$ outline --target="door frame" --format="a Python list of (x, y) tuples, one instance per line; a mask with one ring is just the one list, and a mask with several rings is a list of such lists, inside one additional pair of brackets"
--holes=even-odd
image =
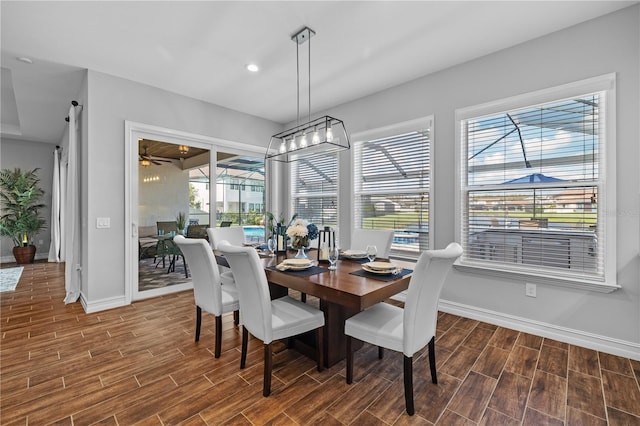
[[(215, 176), (217, 152), (222, 150), (226, 152), (264, 157), (266, 148), (166, 128), (125, 120), (125, 238), (125, 303), (130, 304), (134, 301), (192, 289), (192, 284), (178, 284), (158, 289), (147, 290), (143, 292), (138, 292), (138, 205), (139, 201), (138, 144), (138, 138), (157, 140), (178, 145), (182, 144), (190, 146), (210, 150), (210, 170), (214, 180), (210, 184), (210, 206), (216, 206), (216, 193)], [(215, 207), (210, 212), (210, 224), (215, 223)]]

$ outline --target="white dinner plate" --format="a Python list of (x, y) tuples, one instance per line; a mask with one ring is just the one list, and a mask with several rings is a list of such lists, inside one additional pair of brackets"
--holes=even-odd
[(389, 275), (395, 273), (397, 270), (397, 268), (383, 270), (373, 269), (368, 267), (367, 264), (362, 264), (362, 269), (368, 272), (381, 275)]
[(342, 253), (342, 255), (347, 257), (355, 259), (361, 259), (367, 257), (367, 253), (365, 251), (357, 250), (347, 250)]
[(308, 267), (313, 265), (313, 261), (309, 259), (300, 259), (293, 258), (289, 259), (285, 259), (282, 263), (288, 266), (303, 267)]
[(308, 265), (302, 266), (286, 265), (287, 269), (296, 271), (297, 270), (304, 270), (314, 266), (313, 263)]
[(384, 262), (372, 261), (374, 262), (370, 262), (363, 264), (363, 266), (367, 266), (369, 269), (374, 270), (383, 271), (394, 270), (398, 267), (396, 265), (390, 262)]

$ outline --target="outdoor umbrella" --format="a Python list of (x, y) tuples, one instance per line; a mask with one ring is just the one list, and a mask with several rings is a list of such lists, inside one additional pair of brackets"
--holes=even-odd
[(555, 182), (562, 181), (562, 179), (557, 178), (544, 175), (540, 173), (534, 173), (514, 179), (504, 182), (506, 184), (532, 183), (545, 182)]

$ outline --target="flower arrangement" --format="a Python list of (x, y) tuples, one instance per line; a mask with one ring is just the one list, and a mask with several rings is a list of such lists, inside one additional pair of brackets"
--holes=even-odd
[(316, 225), (312, 223), (308, 223), (305, 219), (297, 219), (288, 227), (286, 232), (288, 237), (291, 239), (291, 246), (296, 249), (299, 249), (309, 247), (310, 241), (318, 237), (318, 229)]

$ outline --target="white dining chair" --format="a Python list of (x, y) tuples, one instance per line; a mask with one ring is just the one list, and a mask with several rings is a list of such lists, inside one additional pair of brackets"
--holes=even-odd
[(351, 236), (351, 241), (350, 250), (360, 250), (365, 251), (368, 245), (375, 245), (377, 249), (377, 257), (379, 258), (388, 259), (390, 255), (394, 232), (393, 230), (381, 229), (362, 229), (358, 228), (353, 230)]
[(191, 272), (196, 308), (196, 324), (195, 341), (199, 342), (202, 318), (202, 310), (213, 314), (215, 318), (215, 343), (214, 354), (215, 358), (219, 358), (221, 353), (222, 337), (222, 314), (234, 311), (234, 317), (238, 318), (239, 302), (238, 293), (235, 287), (222, 284), (213, 252), (205, 239), (188, 239), (181, 235), (176, 235), (173, 240), (187, 259)]
[[(213, 250), (218, 249), (218, 245), (222, 242), (226, 241), (229, 244), (237, 246), (243, 246), (245, 239), (244, 229), (240, 226), (236, 226), (234, 227), (225, 227), (207, 228), (207, 233), (209, 237), (209, 242)], [(235, 279), (231, 270), (225, 266), (221, 265), (219, 267), (222, 283), (224, 284), (235, 286)]]
[(406, 410), (409, 415), (414, 415), (413, 384), (413, 355), (427, 345), (432, 382), (437, 385), (435, 357), (435, 334), (437, 319), (439, 298), (445, 280), (454, 262), (462, 253), (462, 247), (456, 243), (450, 243), (445, 249), (424, 251), (419, 258), (410, 280), (406, 302), (404, 308), (381, 302), (350, 318), (345, 321), (346, 344), (347, 348), (346, 377), (347, 383), (351, 384), (353, 380), (353, 359), (352, 342), (353, 338), (379, 346), (379, 359), (383, 356), (383, 348), (404, 353), (404, 387)]
[(244, 244), (245, 240), (245, 236), (244, 229), (240, 226), (236, 226), (232, 227), (225, 227), (207, 228), (207, 233), (209, 237), (209, 241), (213, 250), (218, 249), (219, 242), (224, 240), (229, 242), (231, 245), (240, 246)]
[(221, 244), (218, 248), (228, 261), (236, 278), (240, 304), (241, 323), (243, 328), (242, 339), (241, 360), (240, 369), (245, 368), (248, 342), (248, 333), (261, 340), (264, 346), (264, 369), (263, 396), (269, 396), (271, 388), (272, 362), (272, 350), (271, 345), (274, 340), (289, 338), (316, 329), (317, 362), (317, 371), (322, 371), (324, 362), (323, 347), (323, 336), (324, 316), (323, 312), (300, 301), (286, 296), (271, 301), (266, 274), (256, 250), (250, 247), (243, 247)]

